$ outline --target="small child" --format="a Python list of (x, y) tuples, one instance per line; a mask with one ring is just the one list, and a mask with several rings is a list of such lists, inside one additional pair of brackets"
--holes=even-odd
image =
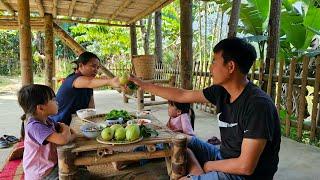
[(64, 145), (71, 141), (75, 138), (75, 132), (63, 123), (56, 123), (47, 117), (56, 114), (58, 110), (58, 106), (55, 97), (55, 93), (49, 86), (33, 84), (31, 85), (27, 85), (21, 88), (18, 93), (18, 101), (25, 114), (21, 118), (28, 121), (22, 122), (23, 126), (22, 127), (24, 138), (24, 143), (23, 166), (26, 180), (57, 179), (58, 175), (57, 154), (56, 145)]
[(194, 126), (194, 121), (195, 117), (194, 112), (189, 103), (180, 103), (172, 101), (169, 101), (168, 104), (169, 104), (168, 109), (169, 120), (167, 123), (167, 127), (173, 131), (176, 132), (180, 132), (189, 135), (194, 136), (195, 134), (193, 130)]

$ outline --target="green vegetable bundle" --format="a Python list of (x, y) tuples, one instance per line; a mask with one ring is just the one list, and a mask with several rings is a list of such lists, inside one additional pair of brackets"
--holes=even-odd
[(123, 118), (124, 121), (127, 121), (133, 118), (127, 111), (123, 110), (118, 110), (114, 109), (112, 110), (108, 113), (106, 114), (105, 118), (108, 120)]

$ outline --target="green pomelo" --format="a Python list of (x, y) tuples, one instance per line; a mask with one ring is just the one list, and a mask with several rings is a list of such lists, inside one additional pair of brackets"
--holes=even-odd
[(123, 126), (119, 124), (115, 124), (113, 125), (109, 128), (113, 129), (114, 133), (116, 130), (117, 129), (121, 127)]
[(119, 76), (120, 85), (125, 85), (129, 82), (128, 78), (130, 77), (126, 74), (122, 75), (120, 78)]
[(104, 129), (101, 133), (102, 140), (103, 139), (107, 141), (111, 140), (112, 139), (114, 134), (114, 130), (108, 127)]
[(114, 134), (116, 140), (118, 141), (125, 140), (126, 136), (126, 132), (125, 128), (121, 127), (119, 128), (117, 128), (115, 132), (115, 136)]
[(126, 132), (126, 139), (129, 141), (133, 141), (140, 138), (140, 127), (138, 125), (134, 124), (129, 126), (128, 125)]

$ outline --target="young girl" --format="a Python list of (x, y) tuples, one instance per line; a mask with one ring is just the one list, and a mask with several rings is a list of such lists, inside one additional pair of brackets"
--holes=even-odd
[(23, 166), (26, 180), (51, 179), (57, 179), (58, 177), (57, 154), (56, 145), (62, 145), (66, 144), (74, 139), (75, 135), (74, 131), (64, 124), (53, 122), (48, 116), (56, 114), (58, 110), (58, 106), (55, 97), (54, 91), (49, 86), (33, 84), (34, 85), (28, 85), (21, 88), (18, 93), (18, 101), (25, 114), (22, 119), (28, 118), (25, 123), (24, 132), (24, 143)]
[(167, 103), (169, 104), (168, 109), (169, 120), (167, 123), (167, 127), (175, 132), (180, 132), (189, 135), (193, 136), (195, 135), (193, 130), (194, 126), (194, 121), (195, 117), (193, 109), (191, 108), (189, 103), (181, 103), (170, 101)]

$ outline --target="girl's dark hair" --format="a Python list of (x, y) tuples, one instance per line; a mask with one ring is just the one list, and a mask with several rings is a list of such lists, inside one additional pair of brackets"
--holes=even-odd
[(192, 128), (194, 129), (194, 125), (195, 115), (194, 111), (189, 103), (180, 103), (173, 101), (168, 101), (168, 104), (175, 107), (179, 110), (180, 110), (182, 114), (184, 113), (188, 113), (190, 116)]
[(83, 52), (82, 55), (81, 53), (77, 60), (71, 62), (74, 63), (77, 65), (77, 69), (79, 68), (79, 64), (81, 63), (85, 65), (86, 64), (88, 63), (90, 59), (95, 58), (99, 60), (100, 61), (100, 59), (98, 57), (98, 56), (91, 52), (85, 51), (87, 52)]
[(21, 116), (22, 124), (21, 129), (21, 133), (22, 139), (24, 136), (24, 122), (26, 119), (26, 115), (34, 115), (35, 111), (36, 111), (37, 105), (40, 105), (48, 103), (48, 101), (54, 98), (55, 94), (53, 90), (49, 87), (44, 85), (36, 84), (33, 84), (24, 86), (19, 90), (18, 95), (18, 102), (25, 114)]

